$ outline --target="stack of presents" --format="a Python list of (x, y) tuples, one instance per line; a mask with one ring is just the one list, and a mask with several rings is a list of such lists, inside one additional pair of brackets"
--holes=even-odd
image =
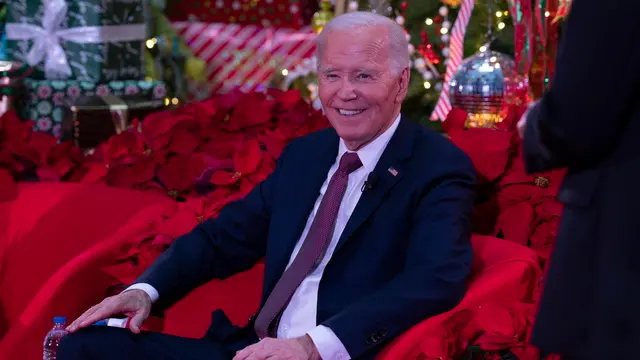
[(1, 4), (0, 83), (2, 99), (16, 109), (25, 120), (33, 120), (36, 130), (51, 133), (59, 138), (76, 139), (79, 146), (89, 147), (122, 130), (134, 112), (138, 116), (189, 100), (197, 100), (238, 87), (251, 92), (267, 84), (276, 72), (289, 68), (312, 56), (315, 50), (315, 33), (308, 25), (317, 7), (316, 0), (188, 0), (163, 2), (159, 0), (12, 0)]

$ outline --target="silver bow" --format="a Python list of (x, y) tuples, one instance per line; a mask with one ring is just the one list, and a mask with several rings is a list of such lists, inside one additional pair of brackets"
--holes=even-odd
[(26, 57), (26, 62), (33, 67), (44, 61), (45, 76), (49, 79), (68, 79), (72, 74), (65, 52), (60, 43), (60, 39), (71, 41), (82, 44), (92, 44), (108, 42), (120, 42), (142, 40), (146, 39), (146, 24), (115, 25), (109, 26), (91, 26), (66, 29), (62, 28), (62, 24), (66, 17), (68, 8), (65, 0), (47, 0), (44, 5), (44, 13), (42, 23), (42, 27), (35, 25), (23, 23), (6, 23), (6, 35), (8, 40), (33, 40), (33, 44)]

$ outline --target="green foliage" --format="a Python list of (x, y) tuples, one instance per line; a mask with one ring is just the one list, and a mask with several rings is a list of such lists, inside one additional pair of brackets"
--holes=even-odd
[[(465, 58), (476, 53), (480, 47), (487, 42), (488, 26), (491, 22), (493, 38), (491, 49), (513, 56), (513, 31), (512, 20), (510, 16), (497, 18), (495, 12), (508, 10), (506, 0), (477, 0), (465, 35), (464, 53)], [(426, 30), (430, 41), (439, 57), (443, 60), (440, 48), (442, 43), (440, 34), (436, 32), (435, 25), (427, 26), (424, 21), (428, 18), (434, 19), (439, 16), (439, 8), (444, 4), (439, 0), (406, 0), (408, 5), (405, 14), (405, 27), (410, 35), (412, 44), (417, 48), (421, 41), (421, 31)], [(435, 124), (428, 119), (439, 97), (439, 92), (434, 85), (429, 89), (425, 89), (423, 78), (418, 71), (412, 70), (408, 96), (403, 107), (403, 113), (415, 120), (430, 126), (438, 127), (439, 123)], [(391, 0), (390, 3), (395, 12), (391, 15), (394, 19), (400, 12), (400, 5), (403, 0)], [(448, 20), (454, 25), (458, 9), (449, 8)], [(369, 0), (360, 0), (360, 10), (370, 10)], [(445, 70), (444, 60), (437, 67), (440, 74), (444, 74)], [(497, 29), (497, 25), (501, 20), (506, 26), (501, 30)], [(437, 81), (434, 79), (431, 83), (435, 85)]]

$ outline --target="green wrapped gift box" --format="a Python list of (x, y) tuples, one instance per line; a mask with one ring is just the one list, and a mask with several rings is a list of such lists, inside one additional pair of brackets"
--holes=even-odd
[(35, 121), (35, 129), (39, 131), (50, 132), (57, 137), (62, 137), (62, 129), (61, 125), (64, 114), (64, 107), (67, 106), (80, 96), (87, 95), (96, 95), (101, 96), (114, 95), (118, 96), (129, 95), (139, 95), (151, 99), (164, 99), (167, 94), (165, 83), (160, 81), (129, 80), (123, 81), (113, 81), (97, 84), (92, 82), (69, 80), (43, 80), (25, 79), (24, 84), (27, 94), (24, 106), (24, 118)]
[(146, 0), (12, 0), (7, 3), (6, 35), (7, 39), (7, 54), (9, 59), (25, 62), (37, 68), (34, 78), (43, 79), (69, 79), (96, 82), (103, 82), (115, 80), (144, 79), (144, 54), (146, 35)]

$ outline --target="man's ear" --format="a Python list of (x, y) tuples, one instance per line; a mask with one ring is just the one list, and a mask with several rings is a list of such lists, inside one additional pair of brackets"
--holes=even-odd
[(402, 103), (407, 95), (410, 78), (410, 69), (407, 67), (402, 70), (398, 80), (398, 86), (399, 84), (396, 100), (397, 103)]

